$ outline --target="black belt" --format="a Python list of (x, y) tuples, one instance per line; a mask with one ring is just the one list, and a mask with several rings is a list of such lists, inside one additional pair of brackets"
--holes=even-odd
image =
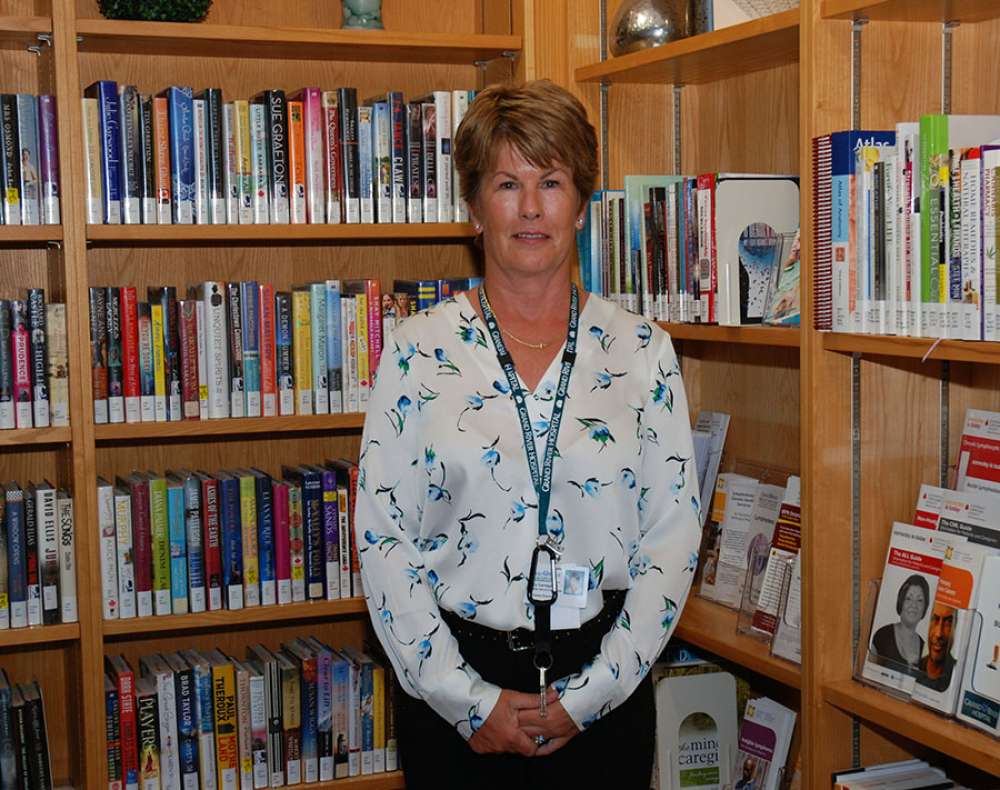
[[(469, 621), (447, 610), (441, 609), (441, 616), (458, 640), (469, 639), (506, 645), (513, 653), (534, 649), (534, 631), (523, 628), (506, 631), (499, 630)], [(575, 639), (598, 631), (602, 634), (608, 632), (621, 611), (627, 590), (603, 590), (604, 606), (597, 615), (577, 629), (559, 629), (551, 632), (551, 640), (555, 643), (568, 639)]]

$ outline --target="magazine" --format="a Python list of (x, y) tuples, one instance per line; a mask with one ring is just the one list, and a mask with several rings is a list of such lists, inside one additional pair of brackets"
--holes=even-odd
[(733, 770), (734, 790), (779, 790), (796, 721), (796, 713), (782, 705), (768, 698), (760, 698), (748, 701), (739, 730), (737, 758)]

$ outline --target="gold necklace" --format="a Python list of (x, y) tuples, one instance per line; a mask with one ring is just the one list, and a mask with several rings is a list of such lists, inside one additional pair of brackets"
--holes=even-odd
[(519, 338), (508, 330), (501, 327), (501, 332), (505, 334), (518, 343), (524, 346), (537, 350), (541, 350), (553, 344), (556, 341), (550, 341), (539, 343), (532, 343)]

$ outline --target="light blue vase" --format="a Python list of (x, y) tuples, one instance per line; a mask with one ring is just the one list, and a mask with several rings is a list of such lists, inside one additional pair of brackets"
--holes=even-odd
[(342, 28), (349, 29), (384, 29), (381, 17), (381, 0), (342, 0), (343, 14)]

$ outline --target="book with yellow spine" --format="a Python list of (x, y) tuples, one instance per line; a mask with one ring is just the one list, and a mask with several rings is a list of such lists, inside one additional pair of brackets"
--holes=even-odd
[(239, 479), (243, 569), (244, 603), (246, 607), (260, 606), (260, 583), (256, 492), (256, 483), (254, 475), (249, 470), (241, 469), (234, 472)]
[(166, 365), (164, 351), (164, 325), (162, 304), (151, 303), (150, 308), (152, 335), (153, 364), (154, 380), (154, 409), (156, 421), (167, 421), (166, 398)]
[(253, 224), (253, 199), (252, 156), (250, 133), (250, 121), (249, 102), (245, 100), (234, 100), (234, 135), (236, 146), (236, 158), (238, 202), (238, 224)]
[(293, 285), (292, 304), (292, 324), (293, 368), (296, 414), (313, 415), (313, 400), (311, 309), (309, 286)]
[(373, 773), (380, 773), (386, 771), (386, 677), (385, 668), (376, 662), (373, 666)]
[(354, 294), (356, 309), (356, 334), (359, 408), (362, 412), (366, 410), (371, 384), (370, 371), (368, 309), (368, 299), (365, 293)]
[(240, 786), (239, 777), (238, 720), (234, 666), (218, 649), (203, 654), (212, 667), (212, 695), (214, 714), (217, 775), (217, 790), (237, 790)]

